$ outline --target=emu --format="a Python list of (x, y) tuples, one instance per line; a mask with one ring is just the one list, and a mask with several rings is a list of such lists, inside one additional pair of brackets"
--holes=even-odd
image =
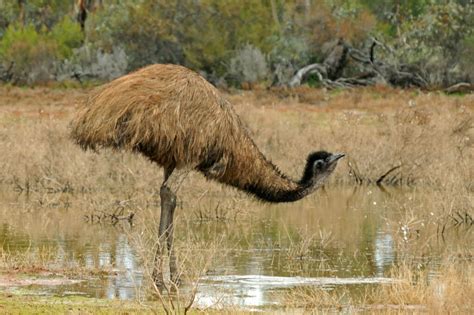
[(171, 280), (176, 283), (178, 279), (176, 260), (173, 251), (173, 221), (177, 192), (184, 174), (192, 170), (200, 172), (207, 178), (231, 186), (248, 193), (263, 201), (276, 203), (297, 201), (315, 191), (335, 169), (337, 162), (345, 154), (332, 154), (325, 151), (320, 151), (309, 154), (301, 179), (294, 181), (279, 171), (277, 167), (259, 151), (240, 119), (229, 102), (221, 96), (217, 89), (198, 74), (182, 66), (155, 64), (121, 77), (94, 90), (83, 103), (71, 123), (71, 136), (84, 149), (97, 149), (103, 147), (128, 150), (140, 153), (164, 168), (164, 180), (160, 188), (161, 210), (159, 229), (159, 244), (156, 256), (154, 277), (155, 283), (163, 283), (163, 272), (159, 267), (165, 245), (168, 251)]

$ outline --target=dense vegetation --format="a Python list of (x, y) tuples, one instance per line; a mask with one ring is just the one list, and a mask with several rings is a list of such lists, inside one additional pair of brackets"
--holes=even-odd
[[(297, 70), (311, 63), (324, 62), (336, 43), (342, 41), (351, 47), (366, 52), (375, 41), (379, 44), (375, 52), (377, 59), (407, 71), (415, 70), (431, 86), (446, 86), (459, 82), (474, 82), (474, 10), (470, 0), (381, 0), (327, 0), (323, 1), (307, 0), (286, 1), (282, 0), (98, 0), (2, 0), (0, 4), (0, 80), (17, 84), (36, 84), (51, 81), (92, 80), (106, 80), (151, 63), (178, 63), (199, 71), (215, 84), (241, 86), (288, 84)], [(362, 72), (360, 65), (350, 60), (343, 70), (346, 78)], [(318, 78), (309, 76), (307, 80), (311, 84), (318, 84)]]

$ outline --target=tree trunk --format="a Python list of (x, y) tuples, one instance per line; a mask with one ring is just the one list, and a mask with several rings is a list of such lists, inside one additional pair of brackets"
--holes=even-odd
[(77, 0), (76, 5), (76, 11), (77, 9), (76, 18), (77, 22), (80, 24), (81, 30), (84, 34), (85, 28), (85, 24), (87, 17), (87, 9), (86, 0)]

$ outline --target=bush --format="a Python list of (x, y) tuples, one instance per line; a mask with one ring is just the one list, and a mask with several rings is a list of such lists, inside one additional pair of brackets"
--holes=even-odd
[(404, 22), (400, 27), (400, 35), (391, 41), (395, 54), (395, 63), (416, 65), (423, 69), (430, 84), (434, 86), (446, 86), (461, 81), (472, 81), (472, 49), (474, 45), (472, 41), (474, 34), (474, 10), (472, 6), (463, 6), (452, 1), (445, 4), (438, 4), (427, 7), (425, 13), (416, 18)]
[[(0, 0), (0, 78), (22, 84), (31, 84), (53, 79), (58, 71), (61, 78), (81, 75), (106, 80), (151, 63), (169, 63), (182, 64), (199, 72), (213, 83), (226, 79), (235, 84), (246, 82), (269, 81), (278, 85), (287, 84), (298, 69), (311, 63), (322, 62), (327, 55), (323, 48), (339, 38), (354, 47), (368, 51), (365, 45), (372, 36), (387, 44), (376, 49), (376, 61), (382, 60), (397, 69), (417, 68), (432, 85), (448, 85), (456, 82), (473, 80), (474, 7), (466, 1), (433, 1), (417, 0), (403, 1), (396, 5), (389, 1), (356, 0), (352, 1), (331, 0), (319, 1), (187, 0), (161, 0), (87, 1), (89, 9), (85, 29), (88, 45), (82, 49), (84, 38), (80, 27), (67, 13), (72, 11), (74, 1), (52, 0), (30, 0), (21, 2)], [(345, 77), (360, 72), (349, 63), (343, 72)]]
[(10, 69), (11, 82), (18, 84), (26, 84), (43, 83), (52, 79), (54, 74), (54, 70), (58, 56), (58, 46), (52, 39), (45, 35), (45, 31), (37, 32), (33, 25), (28, 25), (24, 27), (11, 25), (7, 29), (0, 43), (0, 55), (4, 67)]
[(472, 35), (466, 37), (463, 41), (461, 45), (461, 51), (460, 66), (463, 70), (463, 71), (468, 77), (466, 81), (473, 82), (474, 82), (474, 53), (473, 55), (474, 49), (474, 34), (470, 34)]
[(61, 81), (73, 79), (86, 80), (90, 79), (107, 80), (112, 80), (126, 73), (128, 66), (127, 56), (122, 48), (113, 48), (111, 52), (106, 52), (101, 49), (99, 49), (90, 44), (89, 44), (77, 49), (75, 49), (73, 54), (69, 60), (65, 60), (59, 68), (57, 79)]
[(272, 16), (268, 2), (247, 0), (236, 1), (232, 0), (206, 0), (201, 2), (196, 2), (191, 6), (187, 8), (193, 19), (183, 18), (177, 26), (180, 30), (177, 37), (183, 48), (186, 64), (192, 68), (202, 70), (214, 77), (222, 77), (229, 69), (229, 60), (236, 50), (249, 44), (266, 54), (272, 49), (269, 39), (277, 30), (277, 26)]
[(51, 39), (58, 44), (58, 53), (61, 58), (69, 58), (73, 53), (73, 49), (81, 46), (83, 41), (83, 35), (79, 24), (74, 22), (69, 16), (65, 16), (62, 20), (53, 27), (50, 33)]
[(247, 44), (236, 52), (234, 56), (230, 61), (228, 73), (232, 81), (241, 84), (245, 82), (252, 84), (258, 82), (268, 80), (270, 73), (265, 57), (261, 51), (249, 44)]
[(295, 35), (289, 32), (288, 32), (274, 39), (273, 48), (269, 56), (270, 61), (273, 72), (273, 83), (277, 85), (287, 85), (297, 70), (307, 64), (311, 58), (310, 49), (307, 42), (305, 41), (303, 37)]
[(132, 70), (153, 63), (183, 63), (183, 54), (181, 48), (177, 43), (173, 31), (172, 19), (173, 15), (171, 11), (175, 6), (161, 0), (159, 1), (145, 1), (138, 3), (131, 2), (123, 4), (112, 4), (109, 9), (97, 13), (90, 20), (87, 26), (87, 30), (90, 40), (95, 46), (103, 49), (105, 53), (113, 53), (114, 47), (122, 47), (128, 58), (128, 70)]
[(229, 0), (224, 1), (220, 0), (187, 1), (177, 0), (144, 0), (117, 4), (110, 4), (108, 9), (95, 13), (88, 21), (87, 32), (92, 43), (108, 52), (115, 46), (123, 47), (129, 59), (129, 71), (153, 63), (172, 63), (183, 64), (195, 70), (200, 70), (210, 78), (220, 78), (227, 72), (230, 58), (235, 50), (247, 43), (258, 48), (264, 53), (268, 53), (271, 48), (267, 39), (276, 31), (268, 4), (259, 1), (245, 0), (241, 1)]
[(68, 17), (64, 17), (49, 33), (44, 26), (39, 31), (31, 24), (24, 26), (13, 24), (7, 28), (0, 42), (0, 55), (4, 69), (9, 69), (8, 77), (14, 84), (26, 84), (30, 85), (38, 83), (43, 83), (55, 79), (57, 67), (60, 62), (72, 56), (73, 49), (78, 47), (82, 44), (83, 36), (79, 26)]

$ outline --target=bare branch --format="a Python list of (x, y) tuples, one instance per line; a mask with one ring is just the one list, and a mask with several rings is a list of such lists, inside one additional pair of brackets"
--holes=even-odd
[(320, 81), (324, 81), (324, 78), (327, 77), (327, 72), (326, 68), (322, 65), (318, 63), (314, 63), (316, 64), (311, 64), (302, 68), (299, 70), (297, 72), (294, 76), (289, 83), (289, 87), (293, 87), (301, 85), (301, 81), (310, 74), (316, 74), (320, 80)]

